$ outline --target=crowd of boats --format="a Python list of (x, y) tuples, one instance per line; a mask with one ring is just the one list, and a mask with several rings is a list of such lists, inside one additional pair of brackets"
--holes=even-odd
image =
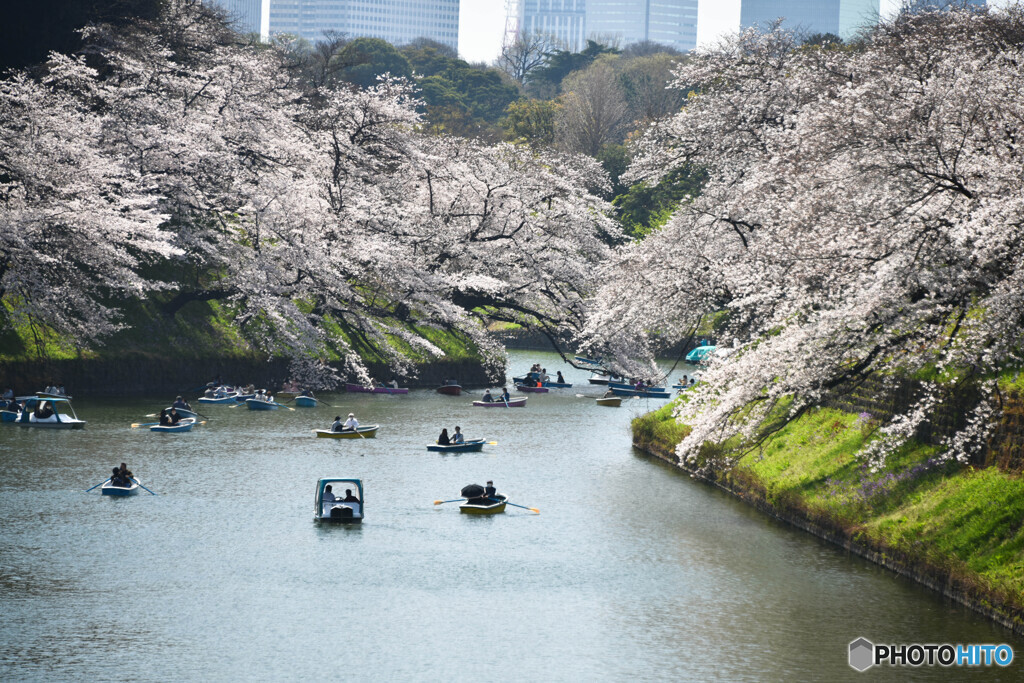
[[(8, 388), (0, 398), (0, 420), (23, 426), (56, 429), (82, 429), (87, 423), (76, 415), (63, 385), (52, 385), (33, 395), (17, 396)], [(323, 403), (312, 391), (291, 383), (274, 395), (264, 389), (222, 383), (218, 380), (207, 384), (196, 401), (201, 405), (238, 407), (245, 404), (252, 411), (295, 410), (288, 403), (300, 408), (314, 408)], [(358, 522), (363, 519), (363, 483), (357, 478), (326, 478), (317, 481), (315, 518), (324, 521)], [(595, 399), (598, 406), (618, 407), (623, 397), (668, 398), (672, 395), (666, 387), (612, 375), (599, 367), (601, 361), (578, 357), (577, 361), (596, 366), (588, 384), (607, 386), (606, 394)], [(209, 419), (179, 394), (170, 406), (147, 416), (157, 421), (132, 423), (131, 428), (146, 427), (156, 433), (182, 433), (204, 424)], [(460, 498), (435, 503), (461, 502), (460, 511), (469, 514), (498, 514), (511, 505), (535, 512), (539, 510), (510, 502), (487, 482), (486, 488), (475, 484), (464, 487)], [(540, 364), (534, 364), (526, 374), (512, 378), (514, 386), (519, 393), (544, 393), (573, 387), (558, 370), (553, 378)], [(375, 438), (380, 424), (361, 425), (353, 412), (344, 421), (338, 414), (330, 428), (312, 430), (317, 438), (350, 439)], [(427, 451), (456, 453), (481, 451), (484, 445), (497, 443), (483, 438), (467, 439), (457, 425), (450, 436), (445, 428), (434, 443), (427, 444)], [(107, 480), (89, 489), (100, 488), (103, 496), (136, 496), (140, 489), (153, 493), (139, 482), (122, 462)], [(493, 393), (489, 387), (479, 400), (472, 400), (473, 407), (498, 408), (526, 407), (528, 396), (511, 396), (506, 386)], [(356, 393), (409, 394), (393, 380), (387, 384), (345, 384), (345, 391)], [(435, 390), (441, 394), (459, 396), (463, 390), (456, 379), (447, 379)], [(690, 353), (696, 363), (714, 353), (715, 346), (701, 346)], [(697, 383), (697, 378), (684, 376), (670, 388), (679, 391), (685, 390)], [(344, 498), (334, 493), (334, 485), (347, 485)]]

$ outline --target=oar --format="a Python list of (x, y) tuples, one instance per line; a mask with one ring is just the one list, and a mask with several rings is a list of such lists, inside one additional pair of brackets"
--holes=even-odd
[(283, 404), (276, 401), (274, 401), (273, 404), (287, 409), (294, 412), (295, 409), (289, 406), (287, 406)]
[(464, 498), (461, 498), (457, 499), (448, 500), (444, 501), (440, 500), (435, 500), (433, 503), (434, 505), (438, 505), (446, 503), (462, 501), (467, 500)]
[(496, 441), (485, 441), (484, 444), (487, 445), (498, 445), (498, 442)]
[(132, 481), (148, 492), (149, 492), (153, 495), (157, 495), (149, 489), (133, 478), (131, 478), (131, 482)]
[(135, 428), (143, 426), (151, 426), (161, 424), (158, 422), (149, 422), (147, 423), (133, 423), (131, 424), (131, 428)]
[(490, 498), (488, 499), (496, 502), (505, 502), (506, 504), (525, 509), (533, 512), (539, 514), (539, 510), (536, 508), (528, 507), (512, 503), (506, 500), (502, 501), (500, 499)]
[(89, 489), (85, 490), (85, 492), (89, 492), (102, 485), (110, 481), (111, 481), (112, 478), (108, 478), (108, 479), (101, 483), (94, 486)]

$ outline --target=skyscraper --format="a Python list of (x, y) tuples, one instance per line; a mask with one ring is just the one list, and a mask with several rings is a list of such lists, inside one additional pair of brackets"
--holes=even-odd
[(577, 51), (585, 46), (586, 39), (590, 38), (606, 43), (616, 43), (621, 46), (648, 40), (664, 44), (683, 51), (693, 49), (696, 44), (698, 0), (519, 0), (519, 30), (528, 33), (542, 33), (552, 36), (564, 50)]
[(859, 29), (876, 24), (879, 20), (880, 0), (743, 0), (741, 6), (740, 29), (752, 27), (765, 28), (777, 19), (783, 19), (782, 27), (809, 33), (831, 33), (846, 39), (855, 34)]
[(586, 0), (520, 0), (518, 8), (519, 14), (519, 31), (525, 34), (539, 34), (550, 36), (557, 44), (559, 48), (574, 52), (583, 49), (587, 37), (586, 26)]
[(235, 29), (244, 34), (258, 33), (264, 40), (268, 37), (269, 0), (206, 0), (211, 4), (217, 5), (226, 12)]
[(269, 34), (287, 33), (313, 41), (320, 40), (327, 31), (340, 33), (350, 38), (363, 37), (381, 38), (395, 45), (400, 45), (425, 36), (458, 50), (459, 0), (269, 0)]

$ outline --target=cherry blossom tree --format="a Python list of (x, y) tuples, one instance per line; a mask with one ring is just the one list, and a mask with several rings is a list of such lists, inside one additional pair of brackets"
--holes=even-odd
[[(597, 266), (611, 255), (608, 244), (619, 238), (607, 205), (590, 192), (606, 187), (607, 179), (593, 160), (424, 134), (411, 84), (385, 76), (372, 88), (330, 83), (316, 87), (295, 77), (287, 47), (253, 45), (227, 30), (221, 18), (192, 0), (170, 0), (160, 17), (128, 27), (92, 26), (86, 36), (91, 69), (79, 60), (55, 56), (46, 84), (20, 78), (5, 84), (8, 108), (22, 117), (5, 117), (3, 159), (23, 175), (74, 172), (63, 160), (73, 154), (105, 161), (92, 175), (80, 175), (69, 203), (87, 195), (101, 213), (90, 222), (74, 221), (83, 241), (100, 243), (110, 254), (100, 292), (81, 286), (72, 308), (113, 314), (99, 304), (100, 296), (139, 296), (163, 289), (163, 311), (171, 316), (191, 301), (219, 300), (230, 306), (243, 333), (268, 351), (298, 358), (304, 377), (329, 370), (322, 360), (340, 353), (343, 374), (370, 380), (359, 352), (368, 349), (385, 358), (397, 373), (410, 372), (416, 356), (443, 353), (421, 333), (425, 325), (468, 335), (492, 362), (504, 358), (485, 332), (486, 321), (497, 318), (537, 325), (553, 336), (582, 326), (585, 298), (592, 290)], [(18, 205), (8, 199), (3, 220), (19, 226), (13, 212), (53, 212), (50, 194), (69, 182), (65, 178), (33, 181), (41, 187)], [(79, 252), (54, 287), (57, 302), (103, 262), (99, 248)], [(65, 258), (41, 238), (22, 244), (4, 236), (0, 254), (27, 248), (41, 264)], [(40, 279), (13, 257), (3, 260), (8, 288), (32, 289)], [(139, 275), (143, 255), (165, 260), (166, 280)], [(90, 324), (78, 330), (82, 339), (99, 338), (111, 328)], [(59, 317), (26, 298), (25, 305), (51, 325)], [(76, 207), (57, 208), (66, 217)]]
[[(854, 49), (831, 46), (799, 46), (792, 35), (777, 29), (763, 35), (750, 31), (677, 69), (677, 85), (700, 88), (681, 113), (646, 134), (632, 177), (651, 180), (687, 163), (707, 170), (709, 178), (699, 197), (684, 199), (664, 229), (622, 250), (607, 271), (608, 283), (599, 293), (583, 342), (626, 359), (643, 357), (662, 343), (686, 339), (710, 313), (727, 312), (721, 336), (735, 351), (712, 362), (701, 385), (678, 410), (678, 418), (694, 428), (678, 449), (681, 456), (693, 459), (703, 443), (739, 437), (751, 445), (841, 387), (855, 386), (870, 376), (947, 375), (993, 390), (992, 374), (1020, 363), (1024, 329), (1024, 239), (1024, 161), (1019, 143), (1024, 112), (1024, 12), (1016, 7), (1002, 12), (929, 12), (903, 15), (878, 29)], [(925, 420), (938, 395), (933, 383), (913, 408), (895, 417), (865, 453), (877, 466)], [(946, 455), (963, 459), (982, 444), (994, 404), (983, 399), (962, 430), (946, 440)], [(653, 334), (635, 342), (631, 330), (650, 330)]]

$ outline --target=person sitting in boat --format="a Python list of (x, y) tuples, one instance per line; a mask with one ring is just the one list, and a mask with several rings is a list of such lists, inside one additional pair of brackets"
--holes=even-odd
[(342, 431), (357, 431), (358, 429), (359, 423), (353, 413), (349, 413), (348, 417), (343, 426)]
[(540, 370), (540, 374), (539, 378), (541, 382), (549, 382), (550, 378), (545, 367)]
[(60, 384), (56, 389), (56, 393), (57, 393), (62, 396), (66, 396), (66, 392), (65, 388), (63, 384)]
[(34, 413), (34, 415), (37, 421), (42, 420), (48, 420), (54, 417), (54, 411), (52, 405), (49, 401), (42, 401), (37, 404)]
[(110, 480), (111, 485), (118, 487), (124, 487), (126, 488), (130, 485), (128, 481), (122, 476), (120, 468), (114, 466), (112, 476)]
[(122, 462), (118, 471), (121, 477), (124, 482), (122, 485), (126, 487), (132, 483), (133, 479), (133, 473), (127, 468), (126, 463)]
[(11, 388), (7, 388), (4, 392), (2, 396), (3, 400), (7, 400), (8, 401), (13, 400), (14, 396), (14, 392)]
[(456, 444), (464, 444), (464, 436), (459, 426), (454, 427), (454, 432), (451, 438), (451, 443)]
[(493, 481), (488, 480), (484, 489), (484, 498), (495, 498), (497, 494), (496, 495), (496, 490), (493, 485)]
[(339, 432), (343, 431), (344, 424), (340, 415), (335, 418), (330, 431), (334, 432)]
[(390, 382), (390, 387), (394, 389), (398, 389), (399, 388), (399, 384), (397, 378), (393, 378)]
[(558, 371), (556, 381), (560, 384), (564, 384), (565, 382), (564, 378), (561, 372), (562, 371)]
[(179, 394), (172, 405), (173, 408), (179, 409), (183, 409), (191, 411), (191, 407), (189, 403), (182, 398)]
[(644, 391), (644, 380), (642, 379), (638, 379), (634, 387), (637, 392), (641, 392)]
[(482, 402), (488, 403), (493, 402), (493, 398), (490, 392), (490, 389), (487, 389), (484, 394), (482, 398)]
[(159, 426), (170, 426), (171, 422), (169, 414), (167, 409), (162, 409), (160, 413), (159, 420)]
[(437, 440), (437, 445), (450, 445), (451, 442), (448, 433), (447, 428), (443, 428), (442, 431)]
[(501, 400), (502, 400), (507, 403), (510, 399), (510, 395), (507, 389), (507, 387), (503, 387), (502, 393), (500, 396)]
[(180, 422), (182, 418), (181, 416), (173, 406), (168, 415), (169, 421), (171, 425), (176, 425)]
[(614, 397), (615, 395), (614, 391), (610, 389), (608, 389), (602, 397), (603, 398), (607, 398)]
[(340, 502), (351, 503), (356, 503), (360, 502), (358, 498), (354, 496), (351, 489), (345, 489), (345, 495), (344, 499)]
[(333, 492), (331, 484), (325, 487), (322, 499), (323, 502), (333, 502), (337, 501), (337, 498)]

